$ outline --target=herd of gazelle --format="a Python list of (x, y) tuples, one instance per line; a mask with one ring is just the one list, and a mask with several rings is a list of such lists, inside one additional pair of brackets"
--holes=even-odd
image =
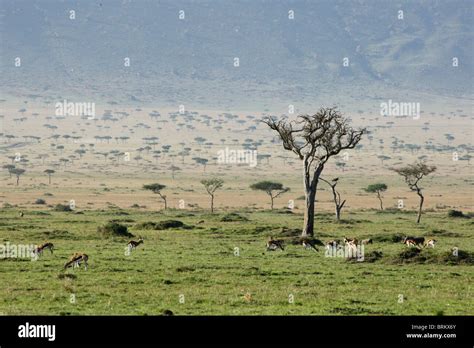
[[(344, 237), (343, 243), (337, 240), (331, 240), (325, 243), (325, 249), (336, 249), (340, 248), (344, 245), (350, 249), (356, 249), (358, 245), (362, 245), (373, 244), (372, 238), (367, 239), (359, 240), (355, 238), (348, 238)], [(434, 248), (437, 241), (434, 239), (429, 239), (425, 241), (425, 237), (405, 237), (402, 241), (402, 243), (410, 247), (415, 247), (419, 249), (423, 247), (429, 247)], [(273, 237), (270, 237), (266, 245), (267, 251), (284, 250), (283, 243), (285, 242), (281, 239), (273, 239)], [(306, 249), (310, 249), (314, 251), (318, 251), (313, 240), (305, 238), (302, 241), (302, 246)]]
[[(437, 242), (435, 239), (428, 239), (426, 242), (424, 237), (405, 237), (402, 242), (404, 244), (410, 247), (415, 247), (419, 249), (423, 247), (429, 247), (433, 248)], [(75, 252), (69, 259), (64, 266), (64, 270), (72, 266), (72, 268), (79, 268), (82, 262), (84, 265), (84, 269), (87, 270), (89, 257), (87, 254), (79, 252)], [(364, 239), (359, 242), (356, 238), (348, 238), (344, 237), (343, 242), (349, 249), (354, 249), (359, 245), (365, 245), (373, 243), (372, 239)], [(270, 237), (266, 245), (267, 251), (284, 250), (284, 241), (280, 239), (274, 239)], [(38, 257), (43, 255), (43, 251), (47, 249), (53, 254), (54, 247), (53, 243), (47, 242), (35, 248), (33, 254)], [(144, 239), (140, 236), (137, 241), (131, 240), (127, 243), (127, 248), (129, 252), (137, 248), (140, 244), (144, 243)], [(302, 245), (305, 249), (309, 249), (317, 252), (318, 250), (312, 240), (305, 238), (302, 241)], [(331, 240), (325, 244), (325, 249), (336, 249), (342, 247), (341, 241)]]
[[(87, 254), (80, 252), (74, 252), (65, 264), (63, 269), (66, 269), (70, 267), (75, 268), (79, 268), (82, 263), (84, 264), (84, 269), (87, 270), (89, 257)], [(36, 257), (42, 256), (44, 251), (44, 250), (48, 249), (52, 255), (53, 254), (54, 244), (50, 242), (45, 243), (40, 245), (36, 247), (33, 251), (33, 255)], [(144, 243), (144, 240), (141, 236), (138, 241), (130, 240), (127, 244), (127, 248), (129, 252), (137, 248), (140, 244)]]

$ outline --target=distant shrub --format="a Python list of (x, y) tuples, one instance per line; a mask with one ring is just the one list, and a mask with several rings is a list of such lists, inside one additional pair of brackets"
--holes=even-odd
[(148, 230), (154, 230), (156, 226), (156, 224), (157, 223), (148, 221), (149, 222), (138, 223), (140, 224), (135, 225), (136, 230), (137, 229)]
[(49, 192), (42, 194), (45, 196), (53, 196), (53, 194), (51, 193), (47, 193)]
[(35, 204), (39, 205), (43, 205), (47, 203), (46, 202), (44, 199), (38, 198), (40, 199), (36, 199)]
[(462, 211), (454, 210), (449, 210), (448, 212), (448, 216), (450, 217), (454, 217), (469, 218), (469, 216), (465, 215)]
[(361, 261), (358, 257), (347, 258), (346, 261), (352, 263), (357, 263), (361, 262), (372, 263), (382, 258), (383, 257), (383, 253), (380, 251), (369, 251), (371, 252), (364, 253), (363, 258)]
[(233, 212), (234, 213), (229, 213), (223, 216), (220, 220), (220, 221), (225, 222), (231, 222), (244, 221), (248, 221), (248, 218), (245, 217), (237, 213)]
[(468, 252), (461, 250), (457, 250), (456, 252), (452, 251), (446, 251), (442, 254), (438, 256), (437, 261), (440, 263), (445, 263), (453, 265), (454, 264), (474, 264), (474, 253)]
[(135, 228), (139, 229), (150, 230), (162, 230), (174, 228), (186, 228), (184, 229), (191, 228), (187, 226), (182, 222), (178, 220), (164, 220), (166, 221), (156, 222), (149, 222), (151, 221), (141, 223), (136, 225)]
[(422, 263), (426, 260), (425, 256), (421, 255), (421, 249), (411, 247), (405, 249), (397, 255), (396, 260), (401, 263), (409, 261), (415, 262)]
[(283, 208), (285, 209), (276, 209), (275, 208), (274, 213), (281, 214), (293, 214), (293, 211), (292, 210), (288, 208)]
[(382, 234), (378, 235), (369, 237), (375, 242), (387, 242), (398, 243), (402, 241), (404, 237), (400, 234)]
[(374, 262), (378, 260), (383, 257), (383, 253), (380, 251), (372, 251), (364, 254), (364, 262), (370, 262), (368, 263)]
[(173, 228), (184, 228), (186, 227), (184, 223), (178, 220), (167, 220), (159, 222), (158, 222), (155, 228), (156, 229), (161, 230)]
[(133, 237), (133, 234), (129, 233), (128, 230), (127, 226), (120, 224), (116, 222), (108, 222), (107, 224), (103, 226), (98, 226), (97, 231), (105, 237), (116, 236), (129, 237)]
[(8, 208), (12, 208), (14, 206), (8, 203), (4, 203), (3, 206), (3, 208), (8, 209)]
[(415, 248), (407, 248), (397, 255), (395, 257), (393, 260), (396, 263), (425, 263), (444, 264), (448, 265), (467, 264), (474, 265), (474, 254), (472, 253), (461, 250), (451, 251), (446, 251), (442, 253), (438, 253), (433, 250), (428, 250), (424, 249), (422, 250)]
[(57, 204), (53, 209), (54, 211), (63, 212), (68, 212), (72, 211), (71, 207), (69, 205), (65, 204)]

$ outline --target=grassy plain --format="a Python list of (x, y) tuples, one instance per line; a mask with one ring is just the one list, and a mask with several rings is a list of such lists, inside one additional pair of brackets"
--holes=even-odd
[[(352, 262), (336, 257), (325, 257), (324, 247), (314, 252), (292, 243), (297, 239), (302, 219), (301, 213), (250, 209), (237, 211), (246, 221), (221, 221), (227, 213), (222, 211), (212, 215), (202, 210), (145, 211), (140, 209), (80, 210), (73, 212), (56, 212), (46, 208), (25, 211), (25, 215), (19, 219), (19, 209), (11, 208), (0, 211), (0, 243), (37, 244), (47, 240), (55, 243), (56, 251), (52, 256), (47, 252), (38, 260), (12, 258), (0, 260), (0, 313), (6, 315), (33, 314), (58, 315), (105, 315), (112, 314), (157, 315), (168, 309), (177, 315), (240, 315), (249, 314), (272, 315), (292, 314), (345, 315), (474, 315), (473, 276), (473, 218), (448, 218), (446, 213), (429, 212), (425, 214), (420, 225), (415, 225), (415, 212), (360, 210), (346, 213), (343, 222), (336, 223), (330, 213), (318, 213), (315, 237), (323, 241), (347, 237), (374, 238), (374, 244), (365, 247), (365, 261)], [(100, 236), (96, 228), (112, 219), (128, 226), (131, 233), (145, 237), (145, 243), (128, 255), (124, 255), (128, 238)], [(418, 235), (439, 240), (434, 250), (422, 250), (423, 256), (411, 259), (401, 254), (408, 248), (396, 241), (399, 235)], [(89, 269), (62, 270), (62, 266), (70, 255), (78, 250), (87, 253), (90, 258)], [(138, 224), (149, 221), (157, 222), (171, 219), (182, 221), (188, 228), (174, 228), (163, 230), (141, 230)], [(269, 235), (287, 240), (285, 251), (267, 252), (264, 246)], [(467, 258), (460, 259), (450, 256), (453, 247), (468, 252)], [(373, 260), (374, 250), (382, 253), (380, 258)]]

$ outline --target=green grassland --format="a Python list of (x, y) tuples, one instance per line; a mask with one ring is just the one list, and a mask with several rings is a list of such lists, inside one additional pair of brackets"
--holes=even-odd
[[(415, 225), (415, 212), (386, 211), (382, 213), (374, 210), (346, 212), (342, 222), (335, 222), (332, 214), (317, 213), (315, 238), (325, 241), (344, 237), (373, 238), (374, 243), (365, 247), (365, 260), (361, 262), (325, 256), (324, 246), (317, 252), (306, 250), (296, 242), (303, 216), (282, 211), (238, 211), (245, 221), (222, 221), (225, 211), (212, 214), (201, 211), (172, 210), (156, 212), (137, 210), (94, 210), (78, 212), (56, 212), (49, 209), (25, 211), (25, 217), (19, 218), (19, 210), (10, 208), (0, 211), (0, 244), (37, 244), (47, 241), (54, 242), (56, 249), (52, 256), (47, 250), (39, 260), (8, 258), (0, 259), (0, 315), (37, 314), (52, 315), (158, 315), (168, 309), (176, 315), (467, 315), (474, 315), (474, 297), (472, 292), (474, 239), (472, 234), (474, 219), (448, 217), (446, 212), (425, 212), (421, 224)], [(127, 257), (125, 250), (129, 237), (104, 237), (96, 229), (111, 220), (125, 224), (135, 237), (143, 236), (146, 241)], [(396, 239), (401, 235), (415, 235), (438, 239), (435, 249), (425, 249), (414, 259), (403, 254), (408, 249)], [(63, 269), (63, 265), (73, 252), (85, 252), (90, 256), (89, 269)], [(139, 224), (145, 222), (159, 222), (165, 220), (180, 220), (188, 227), (159, 230), (140, 229)], [(266, 251), (265, 244), (269, 235), (285, 239), (285, 251)], [(463, 258), (451, 256), (452, 247), (458, 247)], [(377, 260), (371, 258), (375, 251), (383, 253)], [(71, 303), (72, 293), (76, 303)]]

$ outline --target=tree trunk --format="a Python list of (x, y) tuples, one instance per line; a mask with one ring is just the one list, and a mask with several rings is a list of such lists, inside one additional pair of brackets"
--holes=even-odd
[(383, 212), (383, 203), (381, 198), (380, 193), (381, 192), (377, 191), (377, 195), (380, 202), (380, 208)]
[(214, 195), (211, 195), (211, 213), (215, 212), (214, 211)]
[(317, 186), (321, 173), (324, 167), (321, 163), (316, 169), (311, 180), (310, 170), (310, 166), (308, 165), (307, 160), (305, 160), (304, 171), (305, 200), (305, 204), (304, 225), (302, 235), (302, 237), (312, 237), (314, 234), (314, 227), (315, 205)]
[(336, 220), (339, 221), (340, 221), (340, 212), (342, 208), (343, 207), (338, 204), (337, 194), (335, 188), (336, 185), (334, 184), (335, 185), (330, 185), (332, 190), (333, 195), (333, 199), (335, 204)]
[(419, 189), (418, 188), (417, 193), (420, 197), (420, 202), (418, 214), (417, 219), (417, 223), (420, 223), (422, 211), (422, 207), (424, 202), (424, 197), (421, 193), (421, 190)]
[(305, 191), (305, 207), (304, 222), (304, 226), (302, 234), (303, 237), (313, 236), (314, 234), (314, 219), (315, 199), (316, 193), (310, 190), (310, 189)]
[(51, 176), (48, 176), (49, 180), (49, 184), (51, 184)]
[[(341, 213), (343, 207), (346, 201), (345, 199), (341, 204), (336, 204), (336, 217), (337, 221), (340, 221)], [(340, 199), (339, 197), (339, 201), (340, 203)]]
[(21, 177), (17, 176), (16, 186), (20, 185), (19, 184), (19, 178)]
[(158, 194), (164, 202), (165, 207), (164, 208), (166, 211), (167, 207), (167, 200), (165, 195), (163, 195), (159, 192), (155, 192), (157, 193), (158, 193)]
[(274, 206), (274, 198), (270, 193), (271, 203), (271, 210), (273, 210)]

